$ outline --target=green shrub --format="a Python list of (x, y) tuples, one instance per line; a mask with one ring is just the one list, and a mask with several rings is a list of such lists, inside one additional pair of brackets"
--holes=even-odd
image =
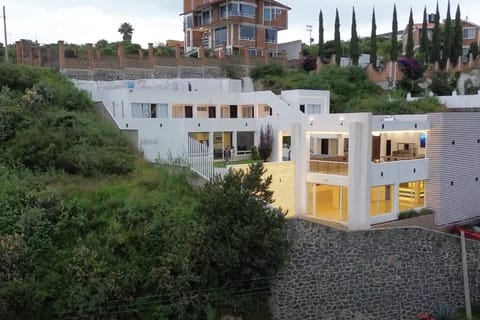
[(255, 145), (251, 147), (251, 159), (254, 160), (259, 160), (260, 158), (259, 159), (259, 154), (257, 146), (256, 147)]
[(252, 68), (250, 72), (250, 76), (253, 80), (257, 80), (269, 77), (276, 76), (281, 76), (284, 74), (284, 70), (282, 66), (281, 65), (272, 63), (273, 64), (262, 65), (258, 65)]
[(439, 304), (434, 307), (432, 312), (432, 316), (437, 320), (453, 320), (457, 319), (457, 315), (456, 310), (455, 308), (449, 305), (443, 304)]
[(417, 216), (417, 211), (413, 209), (411, 209), (409, 210), (400, 212), (398, 216), (398, 219), (401, 220), (411, 218)]
[(434, 213), (432, 212), (434, 211), (428, 208), (421, 208), (421, 209), (417, 211), (418, 210), (412, 209), (400, 212), (398, 216), (398, 220), (401, 220), (416, 217), (430, 214)]

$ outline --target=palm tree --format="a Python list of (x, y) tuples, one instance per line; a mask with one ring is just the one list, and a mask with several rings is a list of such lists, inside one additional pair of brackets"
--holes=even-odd
[(118, 30), (118, 32), (122, 34), (122, 37), (124, 41), (131, 41), (132, 37), (132, 34), (134, 30), (133, 26), (129, 23), (125, 22), (121, 24)]

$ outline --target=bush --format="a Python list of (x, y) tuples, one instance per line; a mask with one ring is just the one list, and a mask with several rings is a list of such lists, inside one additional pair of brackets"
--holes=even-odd
[(277, 76), (281, 76), (284, 74), (284, 70), (282, 66), (278, 64), (272, 64), (262, 65), (258, 65), (252, 68), (250, 72), (250, 76), (253, 80), (257, 80), (270, 77)]
[(417, 217), (425, 215), (431, 214), (434, 212), (430, 209), (426, 208), (421, 208), (421, 209), (417, 211), (418, 210), (412, 209), (400, 212), (398, 216), (398, 220), (401, 220), (410, 218)]
[(459, 77), (459, 73), (452, 74), (447, 72), (436, 72), (433, 77), (430, 85), (429, 86), (430, 90), (436, 95), (441, 96), (450, 96), (454, 90), (456, 90)]
[(253, 160), (257, 160), (261, 159), (259, 157), (258, 149), (257, 146), (252, 146), (251, 149), (251, 159)]

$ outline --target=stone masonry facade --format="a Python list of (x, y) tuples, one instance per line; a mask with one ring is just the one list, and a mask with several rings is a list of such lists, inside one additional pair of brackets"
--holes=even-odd
[[(278, 320), (341, 319), (417, 319), (420, 312), (429, 311), (437, 304), (446, 304), (457, 307), (465, 306), (460, 237), (420, 228), (401, 228), (354, 232), (341, 231), (302, 219), (296, 218), (287, 221), (287, 235), (291, 244), (286, 265), (273, 284), (271, 302), (273, 318)], [(472, 304), (480, 302), (480, 242), (466, 239), (469, 282)]]

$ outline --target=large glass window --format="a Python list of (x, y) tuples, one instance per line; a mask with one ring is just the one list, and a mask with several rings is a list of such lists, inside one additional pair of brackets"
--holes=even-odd
[(308, 204), (308, 212), (313, 216), (322, 219), (337, 222), (347, 222), (348, 208), (348, 187), (340, 186), (317, 184), (309, 184), (308, 197), (309, 197)]
[(265, 7), (264, 10), (264, 21), (268, 21), (273, 20), (272, 17), (272, 11), (270, 7)]
[(265, 32), (265, 38), (266, 42), (272, 43), (276, 43), (277, 41), (277, 30), (271, 29), (266, 29)]
[(240, 3), (239, 6), (239, 13), (241, 16), (254, 17), (255, 17), (255, 6), (247, 4), (244, 4)]
[(255, 12), (256, 8), (254, 5), (243, 3), (233, 2), (226, 5), (224, 5), (220, 6), (220, 18), (225, 18), (228, 16), (239, 16), (253, 17), (257, 16)]
[(223, 27), (215, 29), (215, 38), (214, 36), (216, 46), (219, 45), (226, 44), (227, 42), (227, 27)]
[(393, 209), (392, 193), (393, 189), (393, 185), (385, 185), (383, 186), (371, 187), (370, 194), (370, 199), (371, 203), (370, 208), (370, 214), (373, 216), (387, 214), (393, 212), (392, 207)]
[(423, 207), (424, 205), (424, 180), (420, 181), (414, 181), (410, 182), (400, 183), (399, 188), (398, 194), (399, 200), (399, 207), (400, 211), (416, 208)]
[(475, 33), (475, 29), (473, 28), (463, 28), (463, 39), (474, 39)]
[(254, 132), (250, 131), (246, 131), (248, 132), (237, 132), (237, 143), (236, 154), (249, 154), (251, 151), (251, 149), (254, 144)]
[(211, 22), (211, 15), (210, 11), (203, 11), (202, 14), (202, 23), (203, 25), (210, 24)]
[(193, 16), (191, 15), (189, 15), (185, 17), (184, 22), (185, 28), (188, 29), (193, 28)]
[(255, 33), (255, 28), (254, 26), (246, 25), (240, 25), (240, 39), (245, 40), (253, 40), (256, 38)]

